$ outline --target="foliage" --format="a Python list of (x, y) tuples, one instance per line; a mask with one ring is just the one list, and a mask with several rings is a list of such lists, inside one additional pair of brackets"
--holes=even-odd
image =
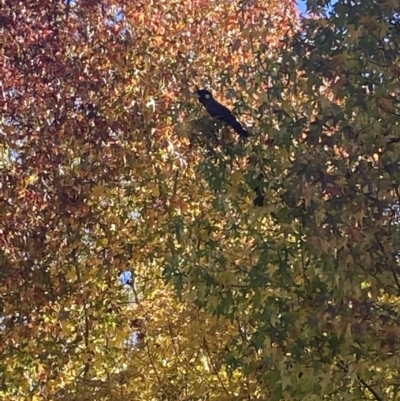
[[(32, 0), (18, 3), (5, 1), (0, 16), (4, 54), (1, 127), (0, 290), (1, 323), (0, 342), (0, 394), (2, 399), (61, 400), (309, 400), (398, 399), (399, 292), (398, 233), (400, 30), (395, 0), (337, 1), (326, 14), (327, 1), (308, 1), (313, 16), (299, 24), (293, 1), (111, 1), (41, 2)], [(239, 114), (254, 136), (245, 142), (204, 115), (191, 93), (196, 85), (210, 89)], [(255, 193), (263, 195), (263, 207), (253, 206)], [(129, 271), (132, 277), (124, 286), (120, 274)]]

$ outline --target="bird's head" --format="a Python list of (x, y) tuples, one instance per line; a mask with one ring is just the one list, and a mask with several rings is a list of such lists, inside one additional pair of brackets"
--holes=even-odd
[(203, 89), (200, 89), (196, 91), (197, 96), (199, 101), (202, 102), (206, 101), (213, 98), (211, 92), (208, 91)]

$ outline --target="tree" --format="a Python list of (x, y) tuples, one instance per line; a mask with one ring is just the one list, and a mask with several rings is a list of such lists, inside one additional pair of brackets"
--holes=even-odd
[[(232, 160), (220, 157), (218, 166), (205, 165), (204, 170), (217, 196), (212, 208), (185, 230), (194, 233), (182, 246), (183, 252), (169, 264), (169, 271), (186, 275), (187, 288), (198, 288), (197, 302), (211, 313), (237, 322), (240, 330), (232, 340), (225, 357), (227, 366), (255, 377), (258, 388), (270, 388), (267, 399), (373, 399), (377, 400), (398, 399), (399, 384), (397, 380), (399, 325), (398, 205), (399, 111), (399, 33), (395, 2), (371, 1), (358, 2), (338, 1), (328, 13), (324, 12), (327, 1), (308, 2), (316, 15), (303, 22), (302, 28), (276, 61), (272, 61), (260, 76), (268, 75), (271, 85), (268, 102), (260, 95), (257, 110), (272, 110), (260, 118), (259, 136), (269, 135), (266, 143), (255, 144), (250, 158), (254, 163), (228, 174), (227, 169)], [(264, 182), (265, 208), (255, 210), (243, 204), (244, 186), (261, 171)]]
[[(248, 3), (223, 1), (216, 5), (205, 1), (193, 2), (61, 2), (44, 3), (32, 0), (18, 4), (5, 2), (1, 14), (5, 64), (2, 85), (4, 108), (1, 123), (1, 268), (0, 283), (2, 323), (0, 348), (2, 357), (0, 393), (3, 399), (104, 399), (112, 397), (123, 400), (129, 395), (146, 399), (205, 399), (233, 399), (253, 395), (256, 384), (238, 371), (231, 376), (223, 366), (224, 346), (238, 329), (237, 323), (217, 320), (199, 309), (187, 289), (179, 300), (168, 286), (162, 287), (160, 273), (169, 274), (171, 248), (179, 238), (194, 234), (181, 227), (203, 213), (206, 218), (214, 197), (202, 172), (210, 173), (210, 164), (202, 149), (190, 146), (189, 133), (199, 131), (199, 122), (194, 120), (198, 110), (189, 95), (192, 85), (211, 84), (215, 91), (239, 99), (241, 91), (250, 84), (256, 89), (266, 86), (262, 80), (253, 80), (263, 53), (277, 51), (279, 40), (288, 29), (286, 21), (294, 10), (292, 2)], [(132, 305), (131, 297), (119, 280), (120, 272), (134, 271), (140, 301)], [(132, 331), (136, 336), (135, 344), (129, 344)], [(242, 190), (250, 196), (253, 192), (245, 185)]]
[[(1, 395), (3, 399), (96, 400), (108, 399), (179, 400), (309, 400), (398, 399), (399, 284), (398, 271), (399, 26), (395, 1), (339, 1), (326, 13), (327, 1), (308, 1), (313, 15), (298, 25), (294, 2), (181, 2), (54, 2), (43, 4), (34, 0), (18, 4), (5, 2), (0, 19), (4, 38), (3, 110), (1, 125), (1, 267), (0, 272), (1, 316)], [(244, 144), (205, 115), (191, 94), (196, 86), (211, 87), (217, 98), (236, 111), (254, 136)], [(131, 271), (130, 285), (121, 284), (120, 273)], [(255, 195), (264, 201), (254, 206)]]

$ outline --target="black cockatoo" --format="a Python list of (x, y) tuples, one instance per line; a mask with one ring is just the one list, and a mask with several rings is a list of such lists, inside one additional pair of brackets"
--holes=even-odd
[(229, 109), (214, 99), (211, 93), (206, 90), (202, 89), (196, 91), (198, 98), (199, 102), (203, 104), (207, 111), (212, 117), (216, 118), (225, 123), (231, 127), (242, 137), (246, 138), (250, 136), (250, 133), (242, 127), (242, 126)]

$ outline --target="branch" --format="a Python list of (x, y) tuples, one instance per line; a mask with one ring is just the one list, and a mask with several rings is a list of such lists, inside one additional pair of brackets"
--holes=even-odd
[(228, 396), (228, 399), (231, 399), (231, 396), (229, 392), (225, 386), (219, 374), (211, 357), (211, 356), (206, 339), (203, 336), (203, 340), (204, 348), (206, 352), (213, 370), (224, 391)]
[(360, 383), (367, 389), (371, 392), (377, 401), (383, 401), (383, 398), (377, 394), (377, 393), (372, 386), (368, 385), (364, 380), (359, 378)]

